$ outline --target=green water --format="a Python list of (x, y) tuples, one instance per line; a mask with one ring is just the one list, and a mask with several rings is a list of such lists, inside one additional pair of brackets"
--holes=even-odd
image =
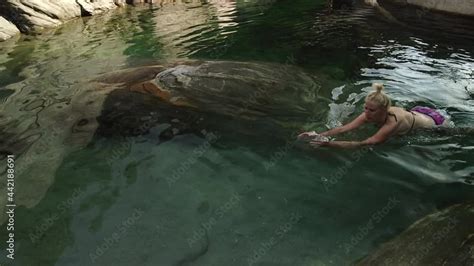
[[(420, 103), (447, 111), (457, 127), (470, 127), (474, 121), (473, 76), (472, 20), (458, 18), (411, 16), (403, 10), (392, 10), (407, 26), (399, 26), (371, 8), (362, 6), (328, 8), (325, 1), (261, 1), (221, 2), (206, 4), (164, 4), (160, 6), (121, 9), (100, 16), (75, 20), (57, 29), (0, 43), (0, 127), (2, 156), (16, 154), (15, 261), (6, 258), (7, 225), (6, 216), (2, 217), (1, 264), (28, 265), (250, 265), (348, 265), (398, 234), (419, 218), (440, 208), (474, 198), (473, 140), (469, 134), (447, 135), (431, 134), (398, 138), (379, 148), (346, 151), (323, 149), (313, 150), (293, 145), (294, 128), (319, 130), (345, 122), (362, 110), (363, 99), (372, 82), (383, 82), (395, 103), (408, 108)], [(90, 90), (88, 81), (102, 74), (129, 67), (184, 58), (268, 62), (297, 66), (320, 78), (319, 100), (315, 103), (316, 117), (269, 111), (251, 122), (219, 114), (169, 106), (149, 97), (108, 95), (102, 110), (101, 94)], [(360, 139), (374, 130), (369, 128), (345, 137)], [(140, 129), (150, 118), (159, 121), (150, 128)], [(90, 121), (97, 117), (97, 130)], [(173, 128), (181, 133), (172, 137)]]

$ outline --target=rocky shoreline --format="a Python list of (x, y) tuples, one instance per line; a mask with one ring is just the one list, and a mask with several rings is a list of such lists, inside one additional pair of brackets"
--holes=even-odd
[(474, 232), (472, 228), (474, 221), (474, 202), (460, 203), (426, 216), (417, 221), (401, 234), (388, 242), (383, 244), (374, 252), (356, 263), (357, 266), (368, 265), (474, 265)]
[[(79, 17), (96, 15), (118, 7), (123, 7), (130, 4), (144, 4), (142, 3), (154, 4), (168, 2), (168, 0), (61, 0), (53, 1), (31, 0), (5, 0), (0, 3), (0, 41), (4, 41), (13, 37), (21, 33), (31, 34), (49, 28), (53, 28), (58, 26), (69, 20)], [(415, 0), (379, 0), (380, 4), (387, 2), (424, 9), (449, 13), (456, 15), (474, 16), (474, 5), (468, 0), (457, 0), (453, 2), (449, 2), (440, 0), (429, 1)], [(377, 0), (363, 0), (367, 5), (378, 6)]]
[[(451, 0), (453, 1), (436, 0), (428, 1), (424, 0), (379, 0), (380, 3), (385, 1), (390, 2), (397, 4), (406, 6), (421, 7), (421, 8), (433, 11), (438, 11), (448, 13), (455, 15), (474, 16), (474, 6), (472, 0)], [(365, 0), (368, 1), (375, 1), (373, 0)]]
[(21, 33), (34, 33), (47, 28), (54, 28), (72, 19), (83, 16), (90, 16), (102, 13), (115, 8), (124, 6), (128, 4), (149, 3), (154, 3), (154, 0), (62, 0), (53, 1), (35, 0), (5, 0), (0, 3), (0, 41), (4, 41), (13, 37)]

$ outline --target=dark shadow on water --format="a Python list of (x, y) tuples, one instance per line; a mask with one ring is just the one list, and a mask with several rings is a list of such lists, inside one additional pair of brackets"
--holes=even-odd
[[(245, 119), (201, 111), (191, 108), (173, 106), (164, 102), (156, 97), (140, 93), (133, 93), (123, 88), (110, 93), (105, 102), (102, 112), (98, 118), (99, 126), (95, 134), (97, 138), (147, 136), (153, 128), (163, 128), (157, 138), (151, 141), (158, 143), (169, 140), (178, 135), (187, 134), (193, 134), (200, 137), (204, 136), (203, 132), (216, 132), (225, 139), (232, 140), (241, 144), (245, 143), (249, 145), (267, 143), (285, 143), (287, 137), (295, 134), (291, 128), (284, 128), (275, 121), (266, 117), (255, 117), (251, 119)], [(305, 117), (299, 117), (300, 121), (304, 122)]]
[[(27, 37), (22, 37), (23, 41), (21, 41), (21, 44), (17, 45), (13, 49), (7, 56), (12, 59), (2, 64), (5, 69), (0, 71), (0, 88), (7, 85), (19, 82), (26, 78), (19, 75), (25, 67), (32, 65), (32, 56), (35, 50), (35, 41), (27, 41), (32, 37), (26, 36)], [(0, 52), (2, 52), (1, 48)]]

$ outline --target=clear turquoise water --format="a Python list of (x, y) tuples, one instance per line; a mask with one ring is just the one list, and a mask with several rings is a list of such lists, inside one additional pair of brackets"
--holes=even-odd
[[(57, 29), (0, 43), (0, 82), (2, 154), (13, 153), (17, 158), (15, 230), (15, 265), (261, 265), (348, 265), (399, 233), (419, 218), (440, 208), (473, 198), (473, 141), (470, 134), (445, 135), (433, 134), (403, 137), (371, 150), (345, 151), (322, 149), (312, 151), (295, 145), (289, 128), (321, 129), (347, 121), (361, 110), (363, 98), (373, 81), (384, 82), (388, 92), (398, 106), (410, 107), (421, 103), (447, 111), (457, 127), (470, 127), (473, 122), (473, 58), (471, 21), (391, 10), (407, 26), (400, 26), (369, 7), (359, 6), (329, 9), (324, 1), (243, 1), (209, 4), (164, 4), (160, 6), (122, 9), (100, 16), (72, 21)], [(159, 104), (153, 109), (130, 98), (114, 110), (120, 118), (137, 118), (139, 129), (154, 112), (160, 114), (159, 123), (140, 135), (120, 133), (129, 131), (110, 129), (100, 103), (101, 93), (90, 92), (87, 81), (99, 75), (128, 67), (183, 58), (214, 60), (258, 61), (294, 65), (321, 77), (322, 87), (315, 108), (320, 115), (313, 119), (295, 114), (267, 113), (252, 123), (221, 115)], [(92, 130), (84, 129), (80, 120), (96, 117), (102, 122), (97, 130), (89, 123)], [(2, 264), (6, 261), (6, 222), (2, 228)], [(164, 133), (180, 126), (186, 128), (173, 138), (163, 138)], [(369, 128), (345, 137), (360, 139), (374, 130)]]

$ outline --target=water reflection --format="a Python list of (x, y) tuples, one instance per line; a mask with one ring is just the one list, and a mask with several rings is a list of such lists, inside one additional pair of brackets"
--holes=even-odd
[(156, 35), (169, 51), (168, 53), (169, 57), (184, 56), (190, 52), (189, 47), (194, 43), (198, 43), (209, 38), (209, 36), (216, 36), (219, 29), (214, 23), (212, 18), (216, 16), (216, 10), (212, 4), (210, 5), (195, 4), (191, 5), (166, 5), (157, 10), (153, 14), (153, 20), (155, 24), (154, 34)]
[[(210, 47), (221, 45), (227, 46), (230, 42), (227, 36), (239, 32), (240, 23), (238, 17), (238, 7), (247, 9), (246, 19), (243, 23), (250, 23), (251, 16), (257, 16), (271, 5), (274, 1), (258, 1), (245, 3), (234, 1), (224, 1), (190, 2), (184, 1), (183, 4), (163, 5), (158, 9), (153, 12), (153, 20), (155, 24), (154, 34), (165, 46), (168, 57), (181, 57), (190, 56)], [(212, 55), (210, 57), (216, 57)]]
[[(387, 83), (387, 90), (398, 105), (408, 106), (419, 102), (446, 109), (458, 125), (472, 126), (472, 48), (459, 38), (449, 39), (425, 28), (399, 32), (371, 8), (356, 6), (327, 12), (326, 1), (299, 0), (291, 1), (256, 1), (164, 2), (160, 5), (122, 9), (96, 17), (79, 19), (37, 36), (23, 36), (20, 40), (0, 44), (1, 104), (0, 124), (2, 153), (13, 151), (18, 153), (18, 214), (19, 230), (25, 237), (18, 239), (20, 261), (29, 266), (39, 261), (46, 265), (90, 264), (90, 255), (136, 207), (144, 207), (145, 214), (99, 261), (103, 264), (141, 263), (164, 264), (192, 262), (197, 265), (244, 264), (261, 242), (271, 238), (293, 210), (305, 215), (260, 261), (272, 265), (348, 264), (368, 252), (375, 244), (392, 237), (422, 215), (448, 204), (472, 197), (472, 139), (465, 135), (424, 135), (401, 138), (363, 154), (328, 191), (325, 178), (354, 160), (352, 151), (308, 150), (296, 148), (284, 128), (323, 129), (346, 121), (359, 111), (371, 81)], [(322, 82), (321, 89), (310, 96), (318, 98), (317, 119), (308, 122), (299, 108), (292, 111), (283, 104), (274, 109), (263, 101), (256, 108), (262, 119), (252, 124), (218, 113), (221, 105), (238, 97), (216, 93), (202, 110), (167, 105), (155, 98), (136, 93), (131, 96), (110, 86), (98, 86), (90, 81), (99, 75), (157, 60), (171, 61), (176, 57), (232, 59), (286, 63), (293, 70), (298, 65)], [(344, 251), (344, 243), (373, 212), (395, 193), (403, 200), (398, 207), (349, 253)], [(231, 211), (190, 249), (187, 241), (235, 191), (242, 193), (241, 205)], [(85, 192), (47, 231), (43, 239), (32, 244), (29, 234), (37, 225), (50, 217), (50, 212), (74, 193), (79, 186)], [(170, 187), (166, 180), (205, 143), (205, 129), (217, 130), (221, 137), (209, 146)], [(289, 107), (302, 104), (291, 90), (285, 90)], [(133, 132), (150, 120), (157, 123), (140, 134)], [(408, 210), (418, 203), (423, 212), (412, 216)], [(369, 128), (360, 134), (348, 137), (359, 138), (373, 129)], [(277, 64), (267, 64), (266, 72)], [(279, 121), (278, 126), (264, 121)]]
[[(403, 105), (413, 102), (429, 104), (441, 109), (445, 109), (450, 108), (450, 113), (454, 114), (458, 112), (470, 112), (474, 111), (472, 103), (468, 102), (471, 97), (469, 93), (472, 88), (474, 61), (465, 57), (470, 55), (461, 51), (453, 51), (445, 55), (436, 54), (432, 54), (434, 48), (425, 44), (418, 39), (412, 37), (413, 45), (404, 45), (393, 42), (381, 45), (376, 45), (367, 49), (369, 55), (375, 59), (377, 68), (368, 68), (362, 69), (362, 75), (374, 81), (378, 80), (385, 81), (388, 87), (388, 92), (393, 91), (392, 96)], [(463, 122), (468, 124), (468, 120)], [(439, 93), (433, 93), (434, 90)]]

